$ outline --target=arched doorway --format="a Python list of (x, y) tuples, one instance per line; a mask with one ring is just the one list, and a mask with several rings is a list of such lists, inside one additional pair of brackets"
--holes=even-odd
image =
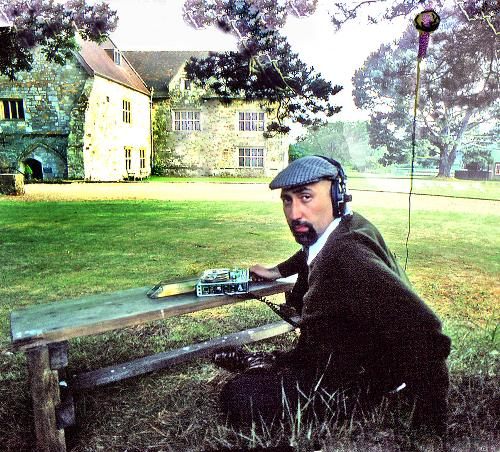
[(33, 172), (32, 177), (41, 180), (45, 181), (56, 178), (64, 178), (67, 174), (67, 167), (66, 162), (56, 150), (47, 146), (43, 143), (35, 143), (27, 148), (21, 160), (24, 164), (28, 164)]
[(23, 164), (30, 167), (32, 171), (31, 178), (41, 180), (43, 180), (43, 173), (42, 166), (41, 162), (35, 159), (29, 158), (25, 160), (24, 159)]

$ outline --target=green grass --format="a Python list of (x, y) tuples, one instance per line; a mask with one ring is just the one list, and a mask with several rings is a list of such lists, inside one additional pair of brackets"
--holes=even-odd
[(210, 183), (269, 183), (272, 179), (269, 177), (237, 177), (239, 178), (231, 177), (202, 176), (196, 177), (162, 176), (152, 176), (147, 179), (143, 182), (160, 183), (195, 183), (197, 182)]
[[(88, 202), (23, 202), (2, 198), (0, 204), (0, 347), (8, 345), (8, 315), (11, 310), (22, 306), (138, 286), (151, 286), (162, 279), (199, 274), (204, 268), (261, 263), (273, 264), (289, 256), (297, 247), (290, 236), (279, 206), (273, 203), (183, 202), (144, 201)], [(491, 208), (470, 213), (471, 201), (461, 200), (465, 208), (445, 210), (418, 209), (413, 212), (408, 273), (417, 290), (439, 314), (454, 344), (449, 362), (452, 375), (450, 427), (456, 450), (475, 450), (478, 444), (494, 445), (497, 438), (493, 401), (498, 395), (498, 332), (499, 220), (498, 203), (490, 202)], [(67, 433), (72, 450), (170, 450), (201, 450), (209, 446), (253, 443), (225, 429), (217, 415), (217, 395), (227, 375), (202, 360), (152, 375), (97, 389), (80, 395), (77, 400), (78, 430)], [(256, 301), (160, 321), (88, 338), (71, 340), (70, 373), (96, 368), (216, 336), (277, 319), (268, 309)], [(3, 450), (31, 450), (33, 446), (31, 410), (23, 355), (3, 352), (0, 356), (0, 440)], [(324, 433), (322, 438), (329, 450), (393, 450), (407, 439), (394, 437), (390, 422), (370, 419)], [(359, 211), (376, 224), (400, 259), (404, 261), (407, 220), (407, 209), (391, 206), (382, 194), (374, 203), (359, 203)], [(289, 347), (295, 336), (291, 333), (255, 347)], [(301, 436), (305, 451), (315, 437)]]
[[(487, 181), (460, 180), (451, 178), (439, 178), (427, 176), (416, 176), (413, 181), (413, 187), (412, 192), (416, 194), (487, 199), (500, 200), (500, 182), (495, 180)], [(359, 173), (354, 173), (348, 178), (349, 186), (352, 190), (371, 190), (408, 193), (410, 189), (410, 181), (409, 177), (382, 176), (378, 175)]]
[[(460, 180), (451, 178), (445, 179), (428, 176), (416, 176), (413, 181), (413, 193), (417, 194), (486, 199), (493, 200), (500, 200), (500, 181), (476, 181)], [(382, 175), (365, 173), (349, 172), (348, 184), (351, 191), (368, 190), (409, 193), (410, 188), (410, 178), (403, 176)], [(227, 184), (238, 183), (255, 183), (270, 184), (271, 177), (249, 178), (215, 177), (166, 177), (152, 176), (144, 181), (144, 183), (194, 183), (198, 182), (209, 183), (223, 183)]]

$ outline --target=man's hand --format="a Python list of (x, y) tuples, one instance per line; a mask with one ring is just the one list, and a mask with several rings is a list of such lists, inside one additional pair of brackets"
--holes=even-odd
[(242, 372), (251, 371), (257, 369), (265, 369), (272, 368), (276, 359), (275, 355), (271, 352), (249, 352), (240, 347), (230, 348), (220, 350), (212, 355), (212, 361), (215, 365), (231, 372)]
[(257, 264), (249, 268), (253, 280), (255, 281), (270, 280), (274, 281), (275, 280), (282, 277), (282, 276), (277, 267), (267, 268), (259, 264)]

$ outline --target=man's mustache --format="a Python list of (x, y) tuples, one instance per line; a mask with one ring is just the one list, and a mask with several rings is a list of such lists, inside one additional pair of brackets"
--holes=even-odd
[(310, 223), (306, 221), (296, 220), (292, 220), (291, 224), (291, 228), (293, 229), (300, 226), (305, 226), (309, 228), (310, 231), (313, 227), (314, 226)]

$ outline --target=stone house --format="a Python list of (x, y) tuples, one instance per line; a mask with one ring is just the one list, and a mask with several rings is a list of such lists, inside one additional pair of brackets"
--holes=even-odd
[(84, 179), (90, 181), (119, 181), (131, 176), (145, 177), (151, 173), (151, 101), (149, 89), (110, 39), (101, 45), (77, 39), (81, 48), (63, 66), (47, 62), (39, 50), (35, 50), (32, 71), (18, 73), (14, 81), (0, 75), (0, 165), (23, 172), (30, 166), (33, 177), (44, 180), (56, 178)]
[(200, 58), (207, 56), (209, 52), (177, 51), (125, 51), (124, 54), (151, 90), (153, 102), (153, 122), (155, 130), (153, 148), (157, 156), (153, 159), (157, 165), (166, 165), (165, 171), (183, 174), (249, 176), (271, 176), (285, 167), (288, 161), (289, 138), (282, 136), (266, 137), (264, 133), (269, 119), (275, 112), (275, 106), (263, 102), (234, 99), (229, 105), (221, 103), (219, 99), (186, 79), (184, 70), (185, 64), (192, 56)]

